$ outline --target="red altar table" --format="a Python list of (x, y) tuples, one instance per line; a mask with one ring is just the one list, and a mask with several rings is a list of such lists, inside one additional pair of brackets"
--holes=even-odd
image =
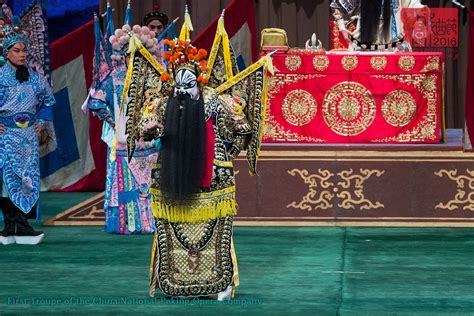
[(291, 50), (287, 53), (276, 53), (273, 57), (275, 73), (268, 83), (267, 112), (263, 142), (349, 143), (438, 143), (440, 139), (440, 131), (444, 126), (442, 103), (442, 87), (444, 60), (442, 53), (435, 52), (411, 53), (371, 53), (367, 54), (341, 53), (316, 54), (310, 51), (300, 50)]

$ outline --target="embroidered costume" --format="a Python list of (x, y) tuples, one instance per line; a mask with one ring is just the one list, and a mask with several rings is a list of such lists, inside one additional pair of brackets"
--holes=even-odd
[(401, 12), (402, 8), (421, 8), (425, 7), (420, 0), (332, 0), (330, 6), (340, 31), (347, 30), (344, 21), (357, 19), (356, 30), (351, 34), (349, 46), (350, 50), (411, 50), (410, 45), (403, 40), (404, 36), (403, 25), (401, 18)]
[(190, 17), (186, 12), (185, 20), (179, 39), (164, 41), (171, 49), (163, 55), (170, 65), (165, 70), (140, 44), (135, 37), (131, 37), (133, 67), (129, 68), (130, 82), (125, 83), (129, 98), (127, 113), (128, 117), (126, 130), (129, 155), (133, 154), (137, 142), (140, 138), (161, 140), (160, 156), (153, 168), (151, 189), (153, 213), (156, 224), (155, 238), (152, 250), (150, 292), (153, 297), (157, 286), (168, 296), (216, 296), (220, 299), (229, 298), (238, 282), (237, 264), (232, 240), (233, 218), (237, 211), (235, 196), (235, 181), (232, 161), (242, 150), (246, 148), (251, 174), (255, 172), (264, 119), (266, 67), (271, 65), (269, 57), (264, 57), (243, 71), (239, 73), (224, 25), (223, 15), (219, 21), (214, 44), (207, 60), (207, 52), (191, 46), (189, 33), (192, 29)]
[[(45, 1), (39, 0), (32, 0), (31, 4), (18, 16), (14, 16), (10, 7), (6, 4), (1, 5), (0, 10), (0, 41), (2, 40), (1, 36), (3, 25), (5, 25), (7, 21), (12, 21), (13, 25), (19, 27), (28, 39), (31, 44), (28, 54), (27, 60), (27, 64), (29, 68), (37, 72), (49, 80), (50, 78), (49, 51), (48, 32), (46, 14)], [(2, 66), (5, 62), (4, 56), (0, 56), (0, 66)]]
[(158, 44), (154, 34), (150, 34), (148, 29), (137, 25), (130, 27), (131, 12), (129, 3), (127, 10), (127, 18), (123, 27), (113, 32), (112, 9), (109, 4), (107, 11), (107, 28), (109, 34), (105, 42), (102, 37), (97, 15), (95, 19), (96, 45), (95, 83), (90, 92), (87, 104), (88, 109), (92, 111), (95, 117), (103, 121), (102, 140), (108, 144), (108, 154), (104, 209), (106, 214), (105, 231), (109, 233), (129, 234), (136, 233), (150, 233), (154, 231), (154, 225), (149, 194), (150, 178), (152, 164), (156, 161), (158, 153), (154, 142), (142, 143), (129, 161), (127, 158), (125, 130), (125, 117), (120, 115), (119, 109), (122, 97), (127, 66), (126, 51), (128, 47), (129, 33), (136, 34), (142, 38), (145, 45), (151, 49)]
[[(45, 121), (52, 121), (52, 107), (55, 101), (48, 83), (45, 78), (23, 64), (15, 64), (8, 59), (8, 53), (13, 50), (20, 51), (24, 49), (26, 55), (30, 45), (28, 39), (19, 31), (8, 26), (3, 29), (7, 32), (3, 40), (3, 54), (9, 61), (0, 69), (0, 126), (4, 131), (0, 133), (0, 182), (1, 202), (0, 207), (3, 212), (5, 223), (5, 229), (2, 235), (8, 239), (2, 240), (9, 244), (12, 240), (8, 238), (14, 236), (17, 243), (36, 243), (41, 241), (44, 235), (40, 232), (35, 232), (27, 222), (27, 218), (35, 215), (39, 218), (40, 209), (35, 207), (38, 202), (40, 187), (39, 149), (37, 130), (45, 125)], [(22, 240), (29, 237), (41, 237), (34, 240)], [(20, 43), (24, 46), (16, 46)]]

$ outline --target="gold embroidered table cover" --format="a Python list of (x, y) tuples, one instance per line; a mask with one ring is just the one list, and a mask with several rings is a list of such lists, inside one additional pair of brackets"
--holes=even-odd
[(287, 53), (277, 53), (272, 57), (276, 72), (268, 84), (267, 116), (263, 141), (270, 142), (354, 143), (439, 143), (441, 136), (441, 129), (444, 129), (442, 116), (443, 68), (444, 59), (442, 53), (435, 52), (425, 53), (380, 53), (362, 54), (340, 53), (317, 54), (304, 50), (291, 50)]

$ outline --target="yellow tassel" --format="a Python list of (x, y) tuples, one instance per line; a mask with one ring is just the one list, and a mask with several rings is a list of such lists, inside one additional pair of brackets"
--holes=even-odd
[(141, 42), (137, 37), (136, 35), (132, 35), (130, 38), (129, 43), (129, 48), (127, 52), (131, 54), (132, 53), (133, 53), (141, 47), (143, 46)]
[(191, 18), (189, 14), (187, 5), (186, 4), (185, 11), (185, 17), (183, 25), (181, 29), (179, 39), (182, 40), (190, 40), (190, 32), (193, 31), (194, 31), (193, 26), (191, 20)]
[(226, 79), (232, 78), (233, 76), (232, 64), (231, 60), (230, 47), (230, 43), (228, 35), (224, 28), (223, 32), (222, 39), (224, 58), (224, 60), (226, 72)]
[(184, 23), (181, 29), (179, 37), (180, 40), (187, 40), (189, 37), (189, 30), (187, 28), (186, 24)]
[(194, 31), (191, 19), (189, 12), (186, 12), (185, 15), (185, 22), (189, 31)]
[(162, 202), (152, 201), (152, 208), (154, 217), (165, 219), (171, 222), (192, 223), (202, 222), (208, 220), (237, 214), (237, 205), (235, 199), (229, 200), (219, 201), (209, 205), (197, 207), (196, 208), (187, 206), (168, 205)]
[(265, 64), (268, 71), (269, 71), (273, 76), (275, 71), (274, 68), (272, 58), (270, 55), (267, 55), (265, 56), (266, 60), (266, 64)]
[(215, 89), (218, 94), (220, 94), (241, 81), (253, 73), (265, 64), (265, 57), (262, 57), (256, 62), (244, 70), (240, 72), (236, 75), (229, 79), (224, 83)]

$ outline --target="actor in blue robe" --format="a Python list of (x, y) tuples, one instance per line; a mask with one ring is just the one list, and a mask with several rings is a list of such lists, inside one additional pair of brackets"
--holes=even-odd
[(39, 210), (36, 206), (38, 202), (40, 186), (39, 147), (38, 136), (44, 126), (45, 121), (52, 121), (52, 106), (55, 101), (48, 82), (39, 74), (26, 66), (26, 58), (29, 47), (29, 41), (22, 33), (15, 29), (7, 27), (5, 36), (3, 40), (3, 54), (8, 62), (0, 68), (0, 189), (1, 196), (0, 205), (5, 223), (5, 228), (0, 234), (0, 243), (5, 244), (15, 243), (22, 244), (36, 244), (42, 241), (44, 234), (33, 229), (28, 223), (28, 219), (39, 215)]

